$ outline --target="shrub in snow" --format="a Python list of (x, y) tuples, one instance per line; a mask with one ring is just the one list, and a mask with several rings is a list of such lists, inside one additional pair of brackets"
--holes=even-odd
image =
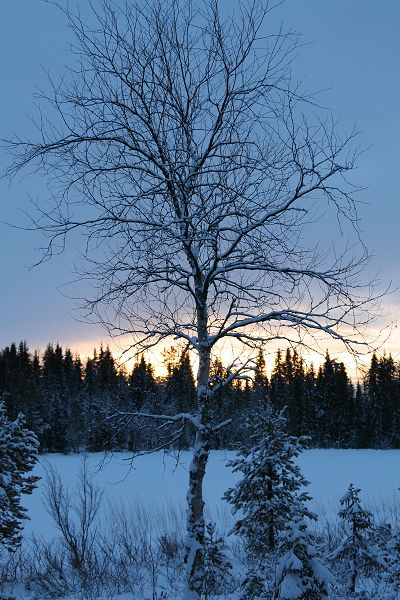
[(320, 600), (328, 597), (329, 587), (335, 582), (332, 573), (326, 568), (318, 557), (313, 536), (308, 530), (306, 520), (300, 516), (294, 516), (285, 526), (284, 530), (279, 535), (279, 543), (278, 550), (279, 560), (276, 571), (275, 593), (274, 598), (278, 600)]
[(241, 447), (238, 458), (228, 463), (234, 472), (240, 472), (243, 476), (235, 488), (228, 489), (224, 497), (232, 505), (234, 514), (240, 511), (242, 516), (236, 523), (233, 532), (243, 537), (250, 553), (264, 555), (275, 549), (276, 537), (292, 514), (298, 514), (300, 505), (305, 516), (316, 518), (303, 505), (309, 498), (308, 494), (299, 490), (308, 484), (294, 460), (303, 450), (308, 438), (299, 438), (287, 435), (287, 420), (283, 411), (275, 412), (269, 404), (261, 404), (252, 424), (248, 422), (249, 444)]
[(86, 459), (84, 459), (80, 470), (76, 489), (73, 495), (63, 483), (61, 478), (54, 468), (48, 467), (46, 471), (46, 489), (45, 508), (61, 535), (60, 541), (66, 563), (68, 562), (74, 574), (78, 576), (82, 589), (87, 590), (92, 587), (92, 583), (96, 575), (95, 571), (96, 559), (96, 544), (98, 533), (98, 522), (99, 512), (102, 500), (102, 492), (96, 485), (88, 470)]
[(7, 417), (4, 402), (0, 402), (0, 545), (10, 551), (14, 551), (21, 542), (22, 520), (27, 518), (26, 511), (21, 504), (21, 494), (31, 494), (36, 485), (38, 478), (27, 474), (31, 472), (36, 462), (39, 443), (35, 434), (24, 427), (25, 417), (20, 413), (15, 421), (10, 421)]
[(365, 571), (368, 566), (385, 566), (384, 561), (378, 547), (373, 542), (371, 537), (372, 531), (372, 514), (363, 508), (360, 501), (359, 494), (361, 490), (356, 488), (351, 483), (346, 493), (340, 501), (342, 507), (339, 512), (339, 516), (343, 521), (345, 529), (345, 537), (336, 550), (332, 553), (332, 559), (344, 559), (349, 562), (350, 572), (349, 592), (353, 594), (355, 591), (357, 578), (360, 572)]

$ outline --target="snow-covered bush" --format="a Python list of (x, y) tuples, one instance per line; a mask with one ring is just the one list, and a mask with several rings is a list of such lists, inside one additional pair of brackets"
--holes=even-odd
[(94, 551), (98, 529), (98, 516), (103, 494), (95, 484), (87, 469), (86, 461), (84, 461), (79, 476), (77, 488), (72, 496), (70, 491), (65, 487), (59, 474), (52, 468), (47, 468), (45, 508), (61, 535), (62, 544), (66, 551), (71, 567), (81, 574), (83, 580), (92, 573), (94, 558)]
[[(63, 484), (56, 471), (48, 470), (45, 504), (56, 526), (58, 533), (57, 538), (49, 540), (36, 537), (30, 541), (28, 554), (24, 558), (24, 574), (18, 581), (25, 580), (35, 598), (46, 600), (57, 598), (88, 600), (130, 598), (137, 600), (161, 599), (170, 600), (181, 596), (184, 576), (184, 537), (179, 525), (182, 515), (172, 507), (166, 516), (154, 514), (138, 503), (111, 505), (99, 512), (101, 493), (83, 463), (76, 488), (69, 488)], [(224, 590), (235, 578), (228, 562), (219, 561), (219, 552), (223, 547), (222, 536), (207, 535), (207, 549), (210, 568), (210, 590), (223, 583)], [(226, 584), (221, 581), (225, 567)]]
[(317, 552), (313, 535), (309, 532), (306, 520), (299, 515), (295, 515), (285, 526), (284, 530), (279, 535), (278, 554), (280, 558), (277, 566), (275, 588), (275, 599), (280, 600), (318, 600), (328, 598), (329, 588), (334, 582), (334, 578), (332, 574), (324, 565)]
[(310, 499), (309, 495), (301, 489), (308, 484), (294, 460), (303, 450), (307, 441), (305, 437), (298, 438), (287, 434), (287, 420), (283, 411), (275, 412), (269, 403), (260, 403), (259, 409), (255, 414), (253, 422), (248, 422), (248, 444), (241, 447), (238, 457), (228, 463), (234, 472), (241, 472), (242, 478), (235, 487), (228, 490), (224, 497), (233, 507), (233, 513), (242, 513), (234, 527), (233, 532), (242, 536), (250, 553), (262, 556), (275, 549), (276, 537), (292, 514), (298, 514), (300, 505), (304, 515), (310, 518), (315, 517), (305, 506), (305, 502)]

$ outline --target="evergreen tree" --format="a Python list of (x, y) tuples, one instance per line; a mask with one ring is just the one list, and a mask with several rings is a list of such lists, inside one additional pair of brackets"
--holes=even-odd
[(243, 407), (241, 401), (241, 390), (236, 387), (234, 382), (229, 380), (230, 374), (228, 370), (224, 367), (220, 357), (216, 356), (212, 363), (210, 375), (210, 388), (213, 394), (212, 399), (213, 422), (219, 423), (232, 419), (231, 424), (223, 428), (213, 436), (213, 447), (219, 449), (231, 448), (240, 438), (243, 427), (243, 418), (244, 410), (240, 411)]
[(238, 458), (228, 463), (232, 470), (242, 474), (242, 478), (235, 487), (228, 490), (225, 494), (225, 498), (233, 507), (234, 514), (240, 511), (242, 516), (236, 523), (233, 531), (243, 537), (250, 554), (263, 555), (275, 549), (276, 537), (292, 514), (298, 512), (300, 504), (306, 516), (314, 518), (313, 514), (304, 505), (309, 498), (308, 494), (299, 490), (308, 484), (294, 460), (305, 447), (306, 439), (289, 436), (287, 432), (287, 420), (282, 411), (276, 412), (268, 404), (260, 407), (254, 423), (249, 424), (248, 443), (242, 446)]
[(2, 382), (1, 388), (7, 413), (11, 419), (15, 419), (18, 414), (20, 409), (19, 402), (19, 396), (18, 389), (20, 385), (19, 377), (18, 358), (18, 351), (15, 343), (12, 343), (10, 346), (5, 348), (2, 354), (1, 376)]
[(381, 422), (381, 436), (380, 447), (392, 447), (398, 443), (399, 439), (399, 434), (397, 431), (399, 422), (398, 419), (399, 403), (400, 399), (399, 395), (398, 376), (397, 370), (393, 359), (391, 355), (387, 356), (384, 355), (379, 362), (379, 387)]
[(291, 355), (289, 349), (286, 356), (287, 370), (287, 383), (289, 390), (287, 403), (288, 411), (288, 430), (292, 435), (299, 436), (303, 433), (303, 418), (304, 408), (305, 386), (306, 379), (303, 359), (299, 355), (295, 350)]
[(216, 528), (214, 523), (209, 523), (206, 525), (205, 536), (204, 568), (204, 574), (202, 582), (202, 597), (206, 600), (212, 596), (228, 591), (231, 586), (232, 570), (232, 566), (225, 553), (225, 546), (223, 537), (216, 535)]
[(17, 356), (17, 379), (18, 383), (16, 391), (17, 398), (16, 405), (18, 412), (23, 412), (26, 420), (31, 426), (33, 412), (32, 383), (33, 374), (31, 357), (26, 342), (21, 341), (18, 347)]
[(320, 426), (318, 442), (321, 447), (350, 447), (353, 434), (352, 432), (354, 412), (353, 389), (348, 378), (345, 366), (342, 362), (338, 362), (331, 358), (327, 351), (325, 361), (319, 370), (316, 384), (317, 390), (317, 400), (319, 407)]
[(39, 443), (34, 433), (25, 428), (24, 416), (20, 413), (14, 421), (8, 419), (3, 400), (0, 404), (0, 544), (10, 551), (14, 551), (21, 541), (22, 520), (26, 518), (26, 510), (21, 504), (21, 494), (31, 494), (35, 487), (38, 478), (29, 474), (32, 470), (36, 462)]
[(183, 351), (174, 361), (167, 364), (168, 375), (166, 385), (166, 398), (167, 406), (175, 412), (179, 413), (192, 412), (194, 408), (196, 397), (194, 376), (188, 352)]
[(261, 574), (259, 569), (255, 570), (252, 569), (247, 572), (245, 577), (241, 585), (240, 589), (239, 600), (260, 600), (266, 598), (266, 589), (264, 579)]
[(390, 580), (399, 598), (400, 594), (400, 530), (397, 528), (389, 541), (388, 548), (388, 569)]
[(108, 449), (121, 448), (123, 432), (121, 427), (115, 427), (108, 417), (118, 411), (121, 407), (121, 395), (119, 391), (119, 379), (115, 361), (108, 346), (104, 349), (101, 345), (98, 355), (95, 351), (93, 358), (87, 361), (85, 372), (85, 393), (87, 397), (88, 419), (88, 430), (87, 437), (89, 449), (93, 451)]
[(152, 403), (156, 385), (151, 364), (147, 363), (143, 355), (142, 355), (139, 361), (136, 362), (129, 377), (129, 383), (130, 397), (129, 406), (130, 410), (139, 411), (143, 409), (143, 407), (149, 407)]
[(42, 432), (42, 420), (40, 412), (41, 401), (40, 378), (40, 367), (37, 354), (36, 352), (33, 359), (29, 352), (26, 342), (20, 342), (18, 348), (13, 344), (0, 353), (0, 392), (5, 402), (8, 416), (12, 419), (16, 418), (19, 412), (23, 412), (25, 416), (28, 427), (38, 433)]
[(85, 443), (84, 432), (82, 390), (82, 365), (79, 357), (77, 356), (74, 358), (70, 350), (66, 349), (63, 360), (64, 379), (66, 407), (65, 408), (69, 426), (66, 433), (66, 445), (68, 450), (72, 450), (78, 452)]
[[(159, 402), (160, 392), (157, 385), (151, 363), (146, 361), (143, 355), (135, 363), (128, 379), (128, 389), (127, 404), (126, 408), (128, 412), (161, 412), (161, 406)], [(128, 449), (135, 452), (147, 446), (147, 440), (152, 434), (152, 426), (150, 425), (144, 433), (138, 423), (136, 418), (127, 425)]]
[(351, 446), (354, 448), (362, 448), (367, 447), (367, 443), (364, 434), (365, 430), (366, 414), (366, 405), (365, 396), (362, 389), (360, 382), (357, 382), (356, 390), (354, 400), (354, 415), (352, 431), (352, 442)]
[(311, 438), (314, 445), (316, 445), (318, 437), (318, 418), (317, 413), (316, 390), (316, 377), (313, 364), (312, 363), (305, 373), (304, 387), (303, 404), (302, 427), (302, 433)]
[(259, 392), (259, 400), (265, 400), (266, 396), (266, 392), (268, 389), (268, 378), (266, 372), (266, 364), (263, 352), (259, 350), (255, 366), (254, 387), (255, 391)]
[[(253, 393), (250, 376), (245, 379), (233, 379), (231, 383), (223, 387), (221, 403), (223, 405), (220, 414), (222, 418), (218, 419), (221, 421), (232, 418), (232, 423), (230, 427), (226, 432), (226, 447), (237, 450), (247, 434), (246, 429), (246, 419), (251, 416), (256, 409), (252, 401)], [(232, 374), (228, 369), (226, 375), (228, 381)]]
[(354, 433), (355, 406), (354, 405), (354, 390), (347, 374), (345, 366), (343, 362), (334, 362), (335, 384), (335, 391), (334, 408), (332, 412), (332, 419), (331, 436), (334, 441), (334, 445), (343, 448), (351, 447)]
[(37, 435), (42, 447), (43, 434), (48, 426), (45, 420), (44, 398), (43, 398), (41, 382), (42, 378), (42, 368), (38, 352), (35, 350), (32, 360), (32, 377), (31, 394), (32, 414), (27, 419), (27, 424), (35, 433)]
[(379, 446), (381, 435), (381, 417), (379, 403), (379, 363), (376, 354), (374, 353), (371, 358), (370, 367), (366, 378), (365, 385), (367, 401), (366, 406), (364, 427), (363, 436), (365, 447), (373, 448)]
[[(193, 413), (195, 409), (196, 399), (196, 389), (194, 376), (190, 360), (189, 353), (184, 349), (180, 354), (175, 347), (172, 347), (164, 353), (164, 360), (167, 370), (167, 375), (165, 387), (165, 401), (161, 412), (174, 413)], [(186, 423), (183, 431), (179, 438), (179, 448), (188, 448), (193, 442), (194, 437), (193, 428), (189, 423)]]
[(287, 405), (286, 386), (285, 371), (281, 350), (278, 350), (276, 354), (274, 365), (271, 375), (270, 382), (270, 389), (269, 396), (272, 406), (276, 410), (282, 410)]
[(46, 349), (43, 356), (42, 377), (42, 392), (44, 399), (46, 414), (46, 420), (48, 427), (45, 432), (43, 438), (45, 449), (49, 451), (62, 452), (68, 451), (67, 432), (69, 428), (68, 415), (68, 392), (65, 379), (63, 350), (59, 344), (53, 345), (49, 344)]
[(280, 556), (276, 571), (275, 600), (322, 600), (328, 598), (329, 588), (334, 582), (333, 575), (323, 564), (318, 556), (315, 545), (315, 541), (307, 526), (305, 519), (299, 515), (294, 515), (285, 525), (284, 529), (279, 535), (278, 555)]
[(371, 360), (371, 363), (367, 377), (368, 403), (368, 418), (367, 423), (370, 429), (365, 433), (370, 436), (369, 445), (373, 447), (385, 448), (390, 447), (399, 447), (400, 443), (400, 433), (398, 432), (400, 419), (400, 399), (399, 370), (391, 355), (387, 356), (385, 355), (379, 359), (374, 353)]
[(371, 546), (369, 535), (372, 531), (372, 514), (363, 508), (360, 501), (359, 494), (361, 490), (356, 488), (351, 483), (346, 493), (340, 501), (342, 507), (339, 513), (339, 517), (343, 520), (345, 527), (345, 537), (341, 543), (332, 555), (332, 559), (344, 559), (348, 561), (350, 570), (350, 576), (349, 593), (354, 594), (358, 575), (369, 565), (374, 564), (378, 564), (376, 549)]

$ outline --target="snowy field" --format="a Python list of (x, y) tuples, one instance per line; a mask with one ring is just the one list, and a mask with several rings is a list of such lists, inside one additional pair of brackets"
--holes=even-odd
[[(309, 491), (313, 497), (313, 509), (323, 519), (335, 519), (339, 506), (339, 500), (351, 482), (362, 490), (361, 495), (364, 502), (374, 513), (378, 520), (395, 519), (400, 508), (400, 451), (394, 450), (383, 451), (375, 450), (308, 450), (300, 457), (299, 463), (305, 476), (311, 483)], [(159, 516), (168, 514), (171, 509), (184, 520), (185, 497), (187, 482), (187, 470), (190, 459), (190, 452), (182, 452), (179, 457), (158, 453), (137, 458), (131, 463), (129, 454), (117, 453), (105, 460), (103, 454), (89, 454), (87, 460), (88, 467), (98, 485), (104, 492), (103, 508), (110, 504), (140, 505), (150, 515)], [(205, 484), (205, 497), (210, 517), (228, 530), (232, 519), (229, 508), (221, 498), (225, 490), (235, 484), (235, 478), (225, 464), (235, 453), (215, 451), (211, 453)], [(42, 500), (44, 485), (43, 478), (32, 496), (24, 497), (23, 503), (28, 509), (31, 520), (25, 523), (25, 534), (37, 533), (49, 538), (56, 532), (44, 509)], [(63, 483), (74, 491), (83, 459), (81, 455), (43, 455), (35, 471), (37, 475), (44, 476), (45, 465), (52, 465), (62, 477)]]

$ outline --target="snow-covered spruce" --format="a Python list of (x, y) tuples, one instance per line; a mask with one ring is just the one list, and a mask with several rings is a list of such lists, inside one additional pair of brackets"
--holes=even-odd
[(345, 537), (331, 556), (332, 560), (342, 559), (347, 561), (349, 566), (349, 579), (348, 592), (354, 595), (358, 576), (370, 566), (379, 567), (386, 567), (385, 562), (379, 551), (379, 548), (371, 541), (371, 537), (373, 524), (373, 517), (371, 513), (362, 507), (359, 495), (361, 490), (350, 483), (347, 491), (340, 501), (342, 507), (338, 514), (343, 521), (345, 529)]
[(28, 474), (33, 468), (36, 462), (39, 443), (35, 434), (24, 427), (25, 423), (24, 415), (19, 414), (15, 421), (11, 421), (7, 418), (3, 400), (0, 404), (0, 545), (9, 551), (14, 551), (21, 542), (22, 520), (26, 518), (26, 510), (21, 504), (21, 494), (31, 494), (39, 478)]
[(239, 597), (240, 600), (258, 600), (261, 598), (265, 598), (266, 592), (265, 583), (262, 576), (258, 571), (251, 569), (247, 573), (241, 585)]
[(316, 550), (314, 538), (308, 529), (306, 520), (299, 515), (295, 515), (285, 526), (284, 530), (279, 535), (278, 554), (280, 558), (277, 566), (274, 599), (279, 600), (321, 600), (328, 597), (330, 586), (335, 582), (332, 574), (323, 564), (319, 558)]
[(242, 446), (237, 458), (228, 463), (234, 472), (239, 472), (244, 475), (237, 485), (226, 492), (224, 498), (233, 505), (233, 513), (241, 512), (241, 517), (235, 524), (233, 532), (243, 537), (250, 555), (264, 556), (275, 549), (277, 535), (284, 527), (291, 515), (301, 513), (312, 519), (316, 517), (304, 505), (310, 498), (307, 493), (299, 491), (309, 483), (302, 475), (299, 467), (294, 463), (294, 459), (303, 451), (308, 438), (302, 437), (298, 438), (287, 434), (287, 420), (283, 411), (277, 412), (267, 403), (260, 403), (252, 421), (247, 423), (249, 444)]
[(394, 533), (390, 540), (388, 545), (389, 557), (389, 578), (393, 585), (394, 589), (400, 597), (400, 531), (398, 528)]
[(233, 576), (232, 565), (226, 555), (226, 549), (223, 537), (219, 536), (216, 531), (216, 527), (214, 523), (207, 523), (205, 531), (204, 570), (204, 576), (202, 582), (202, 597), (206, 600), (212, 596), (226, 592), (231, 590)]

